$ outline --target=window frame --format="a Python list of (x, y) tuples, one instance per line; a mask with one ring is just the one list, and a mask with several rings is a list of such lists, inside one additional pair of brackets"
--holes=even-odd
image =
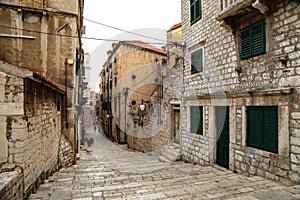
[[(203, 112), (203, 108), (204, 110), (203, 106), (190, 106), (190, 132), (193, 133), (197, 134), (198, 135), (203, 135), (203, 129), (204, 125), (203, 120), (204, 119)], [(194, 116), (193, 115), (193, 111), (195, 115), (195, 113), (198, 113), (198, 111), (197, 111), (193, 109), (197, 109), (197, 107), (199, 111), (199, 119), (198, 122), (195, 122), (195, 118), (194, 120), (192, 119), (196, 117)], [(195, 126), (197, 126), (197, 131), (195, 131)], [(194, 124), (195, 123), (197, 124)]]
[[(266, 21), (265, 19), (261, 19), (239, 30), (239, 51), (240, 59), (243, 60), (267, 53), (266, 52)], [(256, 32), (257, 28), (261, 29), (259, 33)], [(254, 45), (260, 45), (260, 49), (255, 49), (258, 48)]]
[[(200, 73), (203, 73), (204, 69), (204, 48), (200, 48), (195, 51), (191, 52), (190, 64), (191, 74), (192, 75)], [(193, 55), (198, 54), (196, 53), (200, 53), (201, 51), (201, 66), (195, 67), (194, 68), (193, 61)], [(199, 72), (199, 67), (202, 70), (200, 71)]]
[[(201, 19), (202, 19), (202, 12), (203, 14), (202, 7), (202, 0), (190, 0), (190, 21), (191, 25), (192, 25)], [(199, 4), (199, 8), (198, 12), (199, 12), (197, 16), (197, 3)]]
[[(246, 111), (247, 111), (247, 115), (246, 122), (247, 120), (246, 137), (246, 146), (273, 153), (278, 154), (279, 150), (279, 130), (278, 126), (279, 122), (278, 115), (279, 117), (279, 110), (278, 106), (247, 106)], [(276, 141), (274, 142), (267, 138), (268, 137), (273, 134), (274, 134), (275, 138), (271, 138)], [(269, 123), (271, 122), (272, 124), (276, 124), (276, 126), (270, 126), (266, 127), (265, 123)], [(254, 118), (255, 123), (252, 121), (254, 120), (249, 118), (252, 117), (254, 116), (255, 120)], [(275, 117), (270, 117), (271, 113), (273, 116), (275, 111)], [(251, 124), (255, 124), (255, 126), (251, 127)], [(274, 146), (270, 145), (272, 142)], [(275, 122), (271, 121), (274, 120)], [(272, 129), (271, 131), (269, 130)]]

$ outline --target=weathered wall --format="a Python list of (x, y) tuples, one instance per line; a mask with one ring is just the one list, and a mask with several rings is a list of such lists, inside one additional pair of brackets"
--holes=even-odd
[[(21, 127), (24, 128), (23, 133), (23, 140), (13, 140), (14, 135), (22, 136), (15, 133), (12, 129), (12, 138), (9, 142), (13, 145), (9, 149), (9, 154), (14, 156), (13, 163), (19, 163), (24, 169), (24, 188), (26, 192), (34, 184), (39, 184), (57, 168), (59, 148), (59, 143), (61, 139), (62, 124), (61, 115), (61, 109), (62, 95), (43, 85), (26, 79), (24, 84), (25, 94), (24, 104), (25, 116), (23, 118)], [(19, 151), (19, 154), (14, 154), (14, 151)]]
[[(36, 39), (31, 39), (8, 37), (0, 37), (1, 48), (0, 51), (0, 59), (24, 68), (40, 73), (63, 88), (67, 91), (66, 102), (66, 112), (64, 113), (68, 122), (64, 124), (66, 128), (65, 132), (73, 146), (75, 151), (76, 139), (74, 124), (74, 111), (72, 107), (75, 103), (75, 75), (76, 61), (72, 64), (65, 64), (65, 58), (76, 60), (76, 52), (80, 46), (78, 37), (66, 37), (57, 35), (77, 36), (80, 30), (77, 28), (80, 27), (78, 16), (79, 14), (78, 0), (74, 0), (69, 2), (53, 1), (43, 7), (38, 7), (38, 1), (29, 1), (23, 2), (22, 7), (15, 7), (13, 2), (7, 1), (1, 5), (0, 14), (0, 24), (6, 27), (1, 27), (2, 33), (10, 35), (25, 36), (34, 36)], [(53, 8), (58, 9), (57, 12), (53, 12)]]
[(22, 175), (14, 181), (19, 182), (21, 178), (22, 186), (22, 193), (33, 192), (39, 184), (52, 174), (53, 171), (57, 169), (58, 163), (59, 143), (61, 138), (62, 128), (61, 107), (62, 109), (63, 94), (37, 81), (21, 78), (2, 72), (0, 73), (0, 87), (2, 90), (3, 97), (0, 104), (1, 132), (1, 141), (4, 146), (1, 146), (2, 163), (12, 164), (21, 169)]
[[(183, 154), (183, 159), (204, 164), (211, 164), (216, 162), (216, 141), (215, 130), (216, 124), (214, 120), (215, 106), (229, 106), (230, 118), (230, 169), (249, 174), (262, 176), (288, 184), (292, 182), (299, 182), (300, 178), (299, 171), (300, 160), (299, 151), (300, 142), (298, 133), (300, 129), (299, 122), (299, 110), (300, 48), (297, 42), (300, 40), (299, 33), (300, 28), (299, 24), (300, 18), (299, 14), (300, 6), (297, 1), (278, 0), (268, 2), (269, 12), (265, 15), (254, 9), (249, 15), (239, 16), (239, 21), (233, 22), (233, 31), (231, 32), (222, 27), (213, 16), (218, 16), (220, 11), (218, 3), (214, 1), (204, 1), (202, 7), (203, 12), (202, 19), (191, 26), (189, 16), (189, 1), (182, 0), (183, 40), (187, 43), (185, 63), (184, 79), (186, 106), (181, 109), (182, 114)], [(278, 106), (278, 154), (268, 152), (248, 147), (246, 143), (246, 106)], [(245, 60), (239, 59), (239, 49), (238, 45), (240, 29), (262, 18), (266, 19), (266, 39), (267, 49), (265, 54)], [(203, 135), (194, 134), (189, 132), (190, 122), (190, 108), (193, 104), (204, 107)], [(204, 72), (191, 75), (190, 61), (192, 52), (200, 48), (204, 48)], [(279, 88), (293, 88), (293, 92), (285, 92)], [(269, 94), (258, 91), (269, 91)], [(248, 92), (252, 92), (255, 97), (251, 96)]]
[(22, 174), (20, 169), (16, 169), (15, 171), (2, 172), (1, 170), (0, 175), (0, 181), (1, 179), (0, 186), (0, 198), (4, 200), (22, 200), (23, 198), (23, 174)]
[[(160, 80), (160, 65), (155, 63), (155, 58), (161, 63), (162, 58), (167, 58), (162, 54), (125, 44), (120, 44), (120, 46), (115, 46), (112, 54), (104, 67), (105, 76), (103, 76), (103, 85), (105, 88), (103, 92), (104, 101), (110, 101), (111, 103), (112, 113), (109, 114), (112, 118), (110, 123), (106, 116), (103, 117), (107, 125), (106, 130), (111, 123), (112, 129), (112, 134), (115, 140), (119, 142), (124, 143), (130, 136), (126, 137), (124, 132), (133, 133), (129, 130), (133, 129), (133, 121), (132, 116), (128, 113), (135, 107), (131, 105), (132, 101), (136, 101), (137, 105), (141, 104), (141, 99), (145, 100), (149, 100), (151, 95), (157, 87), (157, 84)], [(117, 135), (117, 124), (121, 128), (119, 141)], [(124, 90), (125, 88), (129, 88), (127, 98), (125, 97)], [(134, 74), (135, 78), (131, 78)], [(126, 107), (126, 113), (125, 110), (125, 105)]]

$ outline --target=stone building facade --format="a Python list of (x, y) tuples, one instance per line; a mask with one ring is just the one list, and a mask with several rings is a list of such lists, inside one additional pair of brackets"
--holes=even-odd
[(74, 110), (76, 95), (76, 72), (78, 71), (79, 65), (82, 59), (81, 34), (83, 7), (83, 0), (63, 1), (57, 0), (53, 1), (33, 0), (2, 0), (0, 4), (0, 18), (1, 28), (0, 41), (1, 45), (0, 52), (0, 59), (18, 66), (37, 72), (51, 80), (67, 91), (66, 99), (65, 103), (67, 107), (63, 113), (65, 121), (63, 124), (65, 134), (72, 145), (75, 153), (76, 148), (77, 138), (74, 119), (75, 117), (75, 110)]
[[(174, 143), (180, 144), (180, 104), (182, 96), (182, 71), (183, 61), (182, 37), (182, 22), (174, 25), (169, 29), (167, 31), (167, 44), (165, 48), (167, 52), (167, 64), (163, 66), (161, 71), (162, 79), (161, 86), (156, 89), (151, 96), (150, 100), (152, 107), (147, 114), (149, 125), (143, 130), (139, 132), (141, 139), (135, 141), (136, 150), (137, 149), (144, 152), (149, 152), (158, 153), (169, 144)], [(150, 126), (151, 134), (148, 133), (149, 128)]]
[(142, 101), (150, 101), (150, 97), (158, 86), (161, 80), (160, 72), (161, 68), (161, 62), (166, 62), (166, 52), (163, 50), (141, 41), (122, 41), (118, 43), (113, 43), (113, 49), (108, 52), (108, 58), (103, 67), (104, 68), (100, 75), (102, 80), (100, 92), (102, 92), (101, 101), (102, 109), (100, 109), (102, 126), (105, 133), (119, 143), (127, 143), (130, 147), (135, 148), (134, 141), (138, 139), (137, 132), (138, 124), (137, 120), (138, 116), (138, 108)]
[(182, 159), (205, 165), (216, 164), (239, 173), (244, 173), (261, 176), (287, 184), (300, 182), (300, 139), (299, 112), (300, 98), (299, 88), (300, 72), (300, 48), (298, 44), (300, 27), (299, 2), (294, 0), (256, 1), (247, 0), (243, 1), (220, 1), (182, 0), (183, 40), (186, 45), (185, 51), (184, 82), (184, 105), (181, 109), (182, 145)]
[[(33, 191), (61, 165), (67, 165), (66, 161), (72, 164), (74, 160), (67, 160), (63, 163), (60, 163), (64, 157), (59, 157), (59, 153), (61, 146), (61, 141), (65, 141), (62, 134), (62, 110), (64, 99), (65, 91), (43, 76), (36, 72), (32, 72), (4, 62), (0, 62), (0, 85), (1, 91), (0, 98), (0, 130), (1, 142), (0, 165), (10, 165), (12, 169), (20, 169), (21, 175), (15, 178), (17, 183), (19, 177), (22, 183), (20, 188), (23, 188), (21, 193), (29, 193)], [(72, 148), (68, 155), (73, 155)], [(65, 149), (60, 150), (65, 154)]]

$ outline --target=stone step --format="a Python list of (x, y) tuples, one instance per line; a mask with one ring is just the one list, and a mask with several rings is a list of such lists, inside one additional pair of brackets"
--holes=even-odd
[(171, 161), (163, 156), (161, 155), (159, 156), (158, 157), (158, 158), (161, 162), (170, 163)]
[(181, 152), (180, 145), (173, 143), (171, 144), (164, 149), (163, 149), (161, 154), (159, 158), (161, 161), (165, 162), (167, 159), (169, 162), (173, 162), (181, 159)]

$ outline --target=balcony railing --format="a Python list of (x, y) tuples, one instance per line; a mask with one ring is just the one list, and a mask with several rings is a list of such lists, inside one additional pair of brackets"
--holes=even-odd
[(38, 8), (43, 8), (44, 4), (44, 0), (22, 0), (21, 2), (23, 7), (24, 6)]
[(234, 5), (236, 2), (241, 1), (241, 2), (244, 0), (220, 0), (221, 11), (225, 10), (230, 7)]
[(251, 8), (252, 0), (219, 0), (220, 2), (220, 12), (217, 19), (219, 19), (217, 20), (223, 19), (230, 16), (234, 16), (235, 15), (243, 12), (247, 12), (247, 9), (245, 8)]

